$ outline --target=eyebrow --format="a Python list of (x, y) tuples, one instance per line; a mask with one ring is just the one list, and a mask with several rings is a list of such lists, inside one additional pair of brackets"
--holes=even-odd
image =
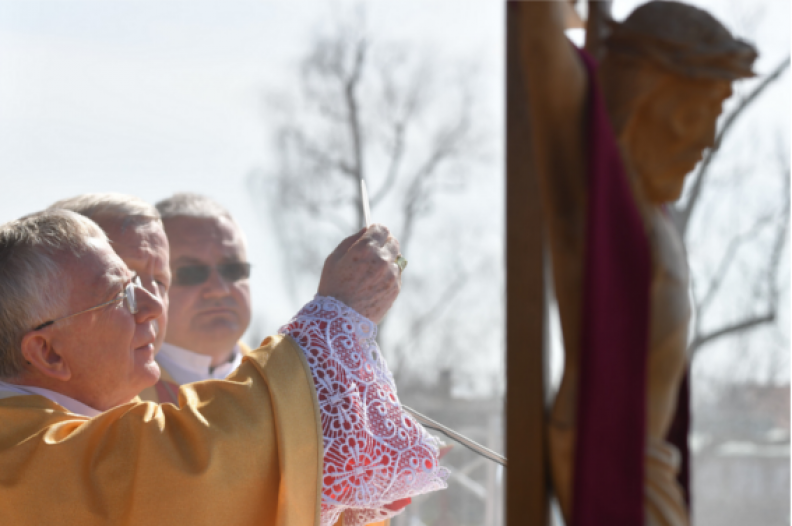
[(102, 298), (108, 298), (112, 294), (116, 294), (119, 287), (123, 286), (126, 281), (131, 277), (128, 273), (123, 276), (114, 272), (114, 270), (122, 270), (120, 269), (113, 269), (105, 272), (97, 278), (101, 281), (109, 280), (109, 284), (105, 288)]
[(190, 256), (181, 256), (171, 262), (174, 264), (184, 263), (189, 264), (207, 264), (203, 260)]

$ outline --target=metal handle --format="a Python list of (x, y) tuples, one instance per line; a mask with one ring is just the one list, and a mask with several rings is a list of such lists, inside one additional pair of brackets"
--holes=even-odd
[(429, 418), (406, 405), (402, 405), (402, 408), (425, 427), (438, 431), (478, 454), (505, 467), (507, 466), (507, 459), (503, 456), (483, 446), (448, 427), (441, 424)]

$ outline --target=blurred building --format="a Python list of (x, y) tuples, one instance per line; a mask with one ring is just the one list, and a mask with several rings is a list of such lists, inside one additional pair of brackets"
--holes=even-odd
[(695, 430), (693, 437), (693, 511), (696, 526), (734, 526), (755, 525), (770, 526), (790, 524), (790, 386), (740, 384), (727, 387), (709, 403), (698, 406), (694, 412)]
[[(790, 524), (790, 385), (735, 384), (719, 388), (718, 394), (705, 403), (697, 403), (694, 409), (694, 433), (691, 439), (693, 458), (693, 513), (695, 526), (743, 526), (747, 525), (778, 526)], [(454, 446), (441, 462), (452, 471), (447, 491), (416, 498), (401, 516), (394, 519), (393, 526), (501, 526), (503, 522), (504, 473), (501, 467), (438, 435), (442, 440)], [(472, 399), (454, 397), (451, 371), (442, 371), (434, 384), (399, 384), (399, 395), (403, 403), (456, 430), (498, 452), (504, 452), (503, 398)], [(561, 517), (554, 517), (558, 525)]]
[[(438, 433), (433, 433), (447, 444), (454, 445), (440, 462), (453, 472), (448, 482), (448, 490), (414, 499), (402, 515), (392, 520), (393, 526), (501, 526), (503, 522), (503, 484), (505, 479), (503, 468), (489, 460), (479, 456)], [(504, 441), (503, 398), (470, 399), (453, 397), (453, 384), (451, 370), (440, 371), (436, 382), (432, 385), (418, 384), (407, 385), (402, 382), (399, 386), (399, 397), (403, 403), (499, 453), (504, 452)]]

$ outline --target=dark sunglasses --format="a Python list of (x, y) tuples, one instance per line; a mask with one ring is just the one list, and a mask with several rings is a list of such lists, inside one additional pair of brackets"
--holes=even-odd
[[(196, 264), (179, 267), (175, 270), (173, 278), (173, 285), (178, 286), (194, 286), (204, 283), (209, 279), (213, 266), (202, 264)], [(216, 265), (214, 267), (225, 281), (230, 282), (235, 282), (240, 280), (249, 278), (251, 269), (250, 263), (244, 262), (230, 262)]]

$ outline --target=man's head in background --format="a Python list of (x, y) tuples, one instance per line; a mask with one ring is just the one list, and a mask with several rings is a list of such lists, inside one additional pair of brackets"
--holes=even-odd
[(200, 354), (211, 356), (213, 366), (227, 361), (237, 343), (249, 325), (251, 314), (249, 280), (250, 267), (247, 258), (245, 237), (237, 224), (224, 208), (209, 198), (192, 193), (179, 193), (156, 204), (170, 243), (170, 261), (173, 283), (170, 292), (169, 323), (165, 339), (167, 343)]
[(111, 247), (105, 234), (93, 221), (67, 210), (47, 210), (0, 226), (0, 378), (11, 383), (40, 387), (63, 394), (95, 409), (104, 410), (129, 401), (143, 389), (155, 383), (161, 374), (154, 360), (156, 323), (163, 310), (161, 299), (137, 286), (136, 278)]
[(157, 319), (157, 337), (155, 343), (155, 351), (159, 350), (164, 340), (168, 317), (168, 291), (171, 281), (168, 240), (163, 229), (158, 212), (154, 206), (134, 196), (114, 193), (90, 193), (62, 200), (51, 205), (49, 209), (61, 209), (70, 210), (91, 219), (103, 229), (110, 241), (112, 247), (128, 267), (139, 276), (143, 287), (161, 300), (164, 307), (162, 315)]

